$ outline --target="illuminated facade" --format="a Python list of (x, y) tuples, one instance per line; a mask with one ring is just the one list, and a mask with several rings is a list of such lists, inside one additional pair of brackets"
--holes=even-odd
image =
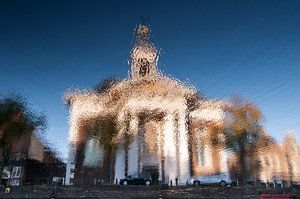
[[(89, 179), (95, 183), (102, 179), (109, 179), (110, 183), (129, 175), (147, 175), (155, 182), (161, 182), (168, 183), (177, 179), (179, 183), (184, 184), (191, 175), (200, 173), (201, 167), (212, 172), (217, 170), (221, 171), (226, 170), (226, 161), (222, 162), (223, 154), (219, 151), (212, 151), (212, 147), (208, 146), (204, 147), (204, 152), (194, 146), (199, 145), (196, 138), (205, 130), (205, 125), (217, 124), (222, 118), (222, 103), (218, 101), (203, 100), (195, 88), (186, 84), (164, 75), (158, 71), (157, 65), (159, 56), (157, 49), (150, 41), (150, 30), (148, 26), (141, 24), (136, 29), (135, 43), (131, 52), (130, 63), (131, 69), (129, 78), (115, 82), (102, 91), (81, 91), (64, 94), (70, 110), (70, 129), (69, 134), (70, 152), (66, 184), (72, 184), (72, 170), (75, 170), (75, 181), (90, 175)], [(217, 154), (220, 160), (214, 162), (211, 154)], [(87, 131), (93, 120), (94, 130)], [(100, 173), (106, 173), (106, 175), (96, 175)]]

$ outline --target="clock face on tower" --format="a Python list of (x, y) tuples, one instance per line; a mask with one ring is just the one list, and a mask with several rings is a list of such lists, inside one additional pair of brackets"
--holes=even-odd
[(149, 73), (150, 68), (149, 68), (150, 66), (149, 61), (145, 58), (140, 58), (138, 61), (139, 68), (139, 72), (140, 76), (144, 77), (145, 76)]

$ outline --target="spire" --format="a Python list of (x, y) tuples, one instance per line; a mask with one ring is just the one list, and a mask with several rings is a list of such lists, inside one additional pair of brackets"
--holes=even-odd
[(154, 45), (149, 41), (150, 39), (150, 35), (151, 31), (148, 25), (141, 23), (136, 27), (135, 32), (135, 43), (133, 48), (131, 51), (131, 62), (130, 60), (131, 68), (131, 75), (132, 79), (138, 80), (142, 79), (149, 78), (156, 76), (157, 74), (156, 68), (158, 59), (158, 53)]

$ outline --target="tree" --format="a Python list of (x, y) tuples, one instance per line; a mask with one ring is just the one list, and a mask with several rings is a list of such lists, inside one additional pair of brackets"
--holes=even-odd
[(108, 91), (111, 87), (120, 81), (120, 79), (116, 77), (112, 76), (110, 77), (102, 80), (95, 86), (94, 90), (100, 93), (104, 93)]
[(233, 97), (230, 102), (225, 108), (225, 118), (222, 125), (214, 127), (213, 132), (213, 140), (212, 138), (214, 144), (223, 144), (225, 148), (234, 153), (237, 159), (239, 165), (235, 165), (239, 170), (238, 174), (238, 178), (239, 184), (243, 186), (246, 182), (250, 175), (251, 171), (249, 159), (254, 156), (264, 147), (271, 143), (273, 139), (265, 133), (262, 126), (263, 116), (261, 112), (258, 107), (253, 104), (242, 99), (238, 97)]
[(38, 132), (42, 132), (46, 127), (46, 117), (42, 114), (37, 114), (28, 108), (26, 101), (21, 95), (12, 94), (7, 97), (0, 99), (0, 150), (2, 153), (2, 166), (8, 163), (10, 156), (10, 152), (11, 146), (13, 142), (19, 139), (24, 135), (35, 131)]

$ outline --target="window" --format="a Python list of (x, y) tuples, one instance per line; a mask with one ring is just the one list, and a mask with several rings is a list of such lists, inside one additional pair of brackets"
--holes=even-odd
[(15, 179), (11, 180), (9, 184), (12, 186), (19, 186), (20, 184), (20, 180), (18, 179)]
[(20, 178), (21, 174), (21, 171), (22, 167), (20, 166), (14, 166), (13, 168), (11, 177), (14, 178)]
[(146, 76), (147, 73), (148, 75), (149, 71), (149, 65), (150, 65), (148, 60), (146, 58), (142, 58), (138, 60), (140, 68), (140, 71), (139, 72), (142, 77)]

